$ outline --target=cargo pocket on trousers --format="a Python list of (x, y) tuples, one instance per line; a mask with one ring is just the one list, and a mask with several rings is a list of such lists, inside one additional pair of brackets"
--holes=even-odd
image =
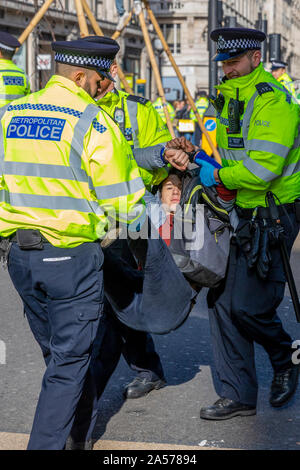
[(82, 356), (91, 353), (93, 343), (95, 339), (99, 323), (103, 310), (103, 303), (100, 303), (96, 306), (92, 306), (86, 310), (78, 310), (77, 315), (76, 330), (74, 331), (71, 354), (74, 356)]

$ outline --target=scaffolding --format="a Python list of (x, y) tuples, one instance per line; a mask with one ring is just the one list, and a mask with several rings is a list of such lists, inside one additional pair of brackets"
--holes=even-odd
[[(208, 132), (205, 127), (191, 94), (188, 89), (184, 79), (167, 43), (159, 25), (151, 8), (148, 0), (134, 1), (134, 7), (131, 11), (122, 29), (117, 31), (112, 35), (112, 39), (117, 39), (122, 33), (130, 22), (133, 12), (138, 17), (139, 23), (144, 39), (147, 51), (153, 72), (159, 96), (161, 98), (167, 126), (172, 137), (175, 137), (174, 130), (168, 110), (167, 103), (158, 66), (149, 33), (145, 18), (146, 13), (153, 26), (167, 56), (182, 86), (187, 99), (194, 113), (200, 128), (202, 132), (205, 136), (215, 159), (219, 163), (221, 163), (221, 158), (219, 153), (212, 141)], [(95, 35), (103, 36), (103, 33), (91, 9), (85, 0), (75, 0), (76, 10), (81, 37), (85, 37), (90, 35), (87, 20), (88, 19)], [(37, 12), (19, 38), (20, 44), (24, 43), (29, 35), (39, 23), (47, 11), (54, 0), (46, 0)], [(127, 93), (134, 94), (128, 83), (120, 64), (118, 64), (118, 75)]]

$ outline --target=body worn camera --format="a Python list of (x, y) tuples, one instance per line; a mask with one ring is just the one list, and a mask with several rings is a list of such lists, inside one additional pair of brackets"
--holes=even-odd
[(114, 113), (114, 119), (117, 123), (118, 124), (120, 129), (124, 136), (125, 130), (125, 114), (124, 109), (116, 107)]
[(237, 95), (236, 99), (231, 98), (228, 105), (228, 119), (229, 123), (228, 134), (238, 134), (241, 132), (241, 128), (240, 117), (244, 112), (244, 101), (240, 101), (239, 98), (239, 89), (237, 89)]

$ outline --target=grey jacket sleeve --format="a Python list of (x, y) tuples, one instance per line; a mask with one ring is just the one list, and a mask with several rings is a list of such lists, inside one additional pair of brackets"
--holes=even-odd
[(133, 149), (133, 154), (138, 166), (145, 169), (150, 170), (167, 166), (162, 160), (160, 155), (163, 148), (164, 148), (165, 144), (160, 144), (145, 148), (141, 148)]

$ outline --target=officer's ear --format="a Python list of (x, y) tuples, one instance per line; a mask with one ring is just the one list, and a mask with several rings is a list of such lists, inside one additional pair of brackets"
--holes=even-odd
[(117, 75), (118, 71), (118, 67), (116, 62), (113, 62), (113, 63), (110, 68), (110, 73), (114, 79)]
[(262, 55), (261, 56), (261, 52), (260, 50), (256, 50), (253, 52), (252, 59), (252, 63), (255, 68), (258, 67), (261, 61)]
[(74, 73), (72, 78), (74, 82), (75, 82), (78, 87), (83, 87), (84, 84), (86, 80), (86, 74), (85, 72), (80, 70), (76, 70)]

